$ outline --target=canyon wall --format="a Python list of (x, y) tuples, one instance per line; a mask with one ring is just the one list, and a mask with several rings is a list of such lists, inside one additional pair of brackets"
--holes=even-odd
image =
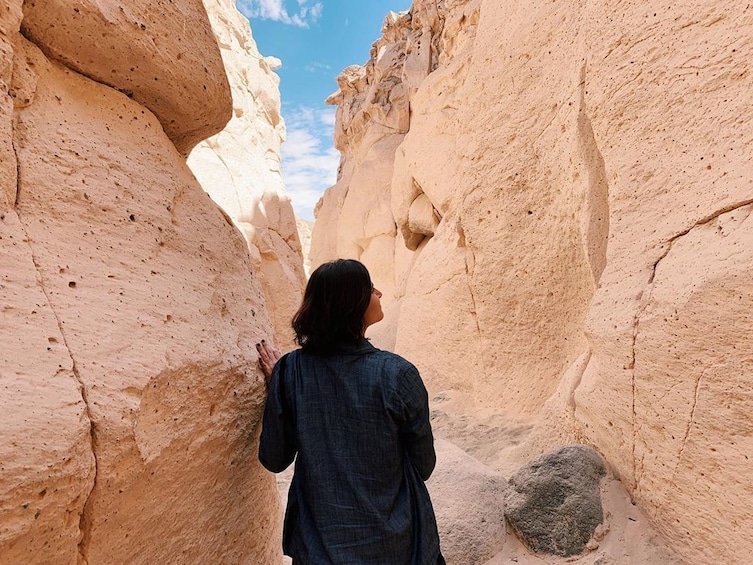
[(253, 343), (273, 332), (262, 281), (242, 235), (202, 189), (185, 163), (185, 156), (198, 141), (221, 130), (231, 115), (231, 92), (204, 6), (198, 1), (117, 2), (8, 1), (0, 12), (0, 301), (2, 308), (0, 367), (0, 560), (3, 564), (66, 563), (271, 563), (279, 561), (279, 510), (274, 480), (256, 461), (256, 440), (265, 393)]
[(198, 144), (189, 155), (188, 164), (202, 186), (230, 217), (248, 242), (254, 272), (260, 273), (268, 311), (273, 320), (277, 345), (285, 349), (293, 348), (293, 335), (289, 322), (300, 303), (305, 280), (301, 243), (292, 206), (285, 192), (281, 172), (280, 146), (285, 137), (285, 126), (280, 114), (279, 78), (273, 71), (281, 65), (279, 60), (261, 55), (252, 36), (248, 21), (236, 8), (234, 0), (203, 0), (217, 39), (232, 91), (233, 115), (223, 131)]
[(751, 447), (749, 414), (753, 408), (753, 317), (753, 218), (751, 72), (753, 6), (732, 2), (587, 3), (575, 1), (535, 4), (496, 0), (416, 0), (408, 13), (390, 14), (365, 66), (344, 69), (329, 103), (338, 105), (335, 138), (342, 160), (337, 184), (327, 191), (317, 207), (311, 254), (312, 266), (338, 256), (362, 259), (385, 296), (385, 322), (374, 327), (373, 341), (406, 356), (418, 366), (432, 394), (464, 396), (471, 404), (470, 417), (492, 414), (534, 428), (526, 443), (508, 456), (530, 455), (568, 440), (588, 442), (600, 451), (662, 536), (689, 562), (743, 562), (753, 551), (747, 532), (753, 524), (753, 489), (745, 478)]

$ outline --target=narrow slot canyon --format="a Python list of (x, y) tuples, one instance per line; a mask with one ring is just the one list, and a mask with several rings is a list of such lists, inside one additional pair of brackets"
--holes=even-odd
[[(257, 455), (267, 392), (255, 345), (265, 338), (285, 353), (297, 347), (291, 324), (312, 270), (337, 258), (358, 259), (368, 268), (385, 316), (365, 333), (374, 347), (399, 354), (416, 366), (427, 389), (438, 464), (427, 484), (437, 518), (441, 548), (448, 565), (746, 563), (752, 554), (753, 494), (748, 476), (753, 404), (753, 71), (753, 6), (732, 2), (560, 2), (525, 4), (502, 0), (414, 0), (409, 10), (387, 13), (364, 64), (325, 70), (331, 74), (332, 150), (316, 157), (281, 92), (281, 61), (253, 36), (259, 3), (230, 0), (4, 0), (0, 8), (0, 534), (0, 565), (198, 563), (272, 565), (290, 562), (282, 550), (283, 518), (293, 467), (276, 476), (263, 468)], [(286, 142), (308, 162), (339, 164), (308, 220), (294, 202), (305, 174), (284, 161)], [(305, 31), (333, 3), (299, 0), (297, 13), (276, 12), (285, 25)]]

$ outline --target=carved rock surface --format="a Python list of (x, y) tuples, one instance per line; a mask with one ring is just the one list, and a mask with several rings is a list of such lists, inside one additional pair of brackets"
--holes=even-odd
[[(0, 342), (0, 560), (4, 563), (272, 563), (280, 560), (278, 505), (273, 479), (256, 460), (256, 441), (264, 393), (253, 344), (272, 330), (258, 273), (254, 272), (245, 241), (227, 218), (199, 186), (160, 120), (146, 107), (122, 93), (47, 58), (40, 49), (20, 35), (21, 5), (12, 3), (0, 17), (0, 151), (12, 157), (12, 167), (0, 167), (0, 302), (3, 313)], [(193, 45), (209, 67), (221, 69), (211, 35), (204, 46)], [(214, 132), (218, 126), (205, 117), (198, 121)], [(191, 23), (198, 31), (209, 25), (199, 18)], [(124, 49), (124, 62), (135, 53)]]
[(188, 157), (188, 164), (204, 189), (225, 211), (244, 236), (250, 249), (254, 271), (261, 274), (266, 307), (274, 323), (277, 344), (283, 348), (292, 347), (292, 333), (290, 322), (301, 301), (305, 279), (301, 246), (295, 216), (289, 199), (285, 192), (280, 167), (280, 146), (285, 137), (285, 127), (280, 114), (279, 79), (272, 69), (280, 65), (277, 59), (264, 57), (259, 53), (247, 19), (240, 14), (231, 0), (204, 0), (219, 46), (232, 89), (233, 115), (223, 131), (197, 145)]
[(202, 0), (140, 0), (125, 2), (110, 0), (83, 0), (72, 3), (65, 0), (31, 0), (24, 2), (23, 34), (43, 50), (47, 56), (90, 78), (119, 90), (148, 108), (156, 115), (165, 131), (181, 153), (186, 154), (199, 141), (220, 130), (229, 119), (230, 89)]
[(434, 443), (437, 454), (437, 465), (427, 484), (437, 519), (441, 549), (448, 565), (460, 565), (474, 563), (483, 563), (500, 551), (505, 541), (504, 508), (504, 494), (507, 484), (501, 475), (480, 463), (461, 449), (445, 440), (438, 440)]
[(516, 472), (510, 479), (505, 499), (505, 516), (522, 541), (534, 552), (554, 554), (566, 557), (582, 553), (594, 532), (604, 519), (600, 496), (599, 483), (606, 473), (602, 459), (592, 448), (581, 445), (568, 445), (539, 457)]
[[(512, 422), (537, 426), (534, 451), (563, 441), (595, 444), (668, 544), (689, 561), (737, 561), (753, 553), (747, 532), (753, 525), (753, 494), (747, 474), (753, 390), (750, 385), (753, 320), (748, 312), (753, 300), (750, 164), (753, 160), (751, 89), (753, 6), (728, 1), (638, 6), (612, 1), (586, 5), (572, 1), (536, 5), (480, 0), (457, 0), (440, 3), (416, 0), (410, 12), (389, 17), (365, 67), (346, 68), (330, 101), (338, 105), (335, 139), (343, 155), (339, 180), (321, 199), (312, 241), (312, 266), (339, 255), (360, 258), (383, 279), (386, 321), (372, 330), (375, 343), (402, 353), (418, 366), (432, 395), (449, 389), (471, 397), (479, 413), (495, 412)], [(429, 200), (439, 224), (425, 230)]]

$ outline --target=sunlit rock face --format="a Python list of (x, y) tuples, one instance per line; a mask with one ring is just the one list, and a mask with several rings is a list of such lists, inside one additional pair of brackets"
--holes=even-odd
[[(0, 302), (2, 310), (0, 361), (0, 563), (272, 563), (280, 560), (278, 503), (273, 479), (256, 461), (256, 441), (264, 392), (253, 343), (273, 331), (261, 283), (241, 234), (199, 186), (181, 153), (199, 137), (217, 132), (230, 114), (230, 97), (218, 49), (200, 1), (132, 3), (127, 8), (108, 2), (65, 4), (11, 1), (0, 12)], [(126, 88), (101, 76), (145, 65), (161, 81), (169, 81), (175, 95), (162, 97), (138, 81)], [(147, 39), (163, 49), (164, 60), (137, 50)], [(97, 40), (104, 51), (91, 50), (82, 58), (75, 41)], [(145, 28), (118, 15), (144, 13)], [(209, 96), (201, 94), (206, 72), (213, 74)], [(185, 57), (194, 62), (180, 69)]]
[(160, 121), (166, 133), (181, 153), (186, 154), (198, 142), (222, 128), (229, 118), (230, 94), (226, 78), (204, 7), (199, 0), (184, 2), (137, 0), (124, 3), (111, 0), (82, 0), (73, 5), (65, 0), (31, 0), (23, 3), (22, 33), (48, 56), (81, 74), (124, 93), (152, 111)]
[(297, 218), (296, 223), (301, 244), (303, 256), (303, 263), (304, 271), (308, 277), (311, 271), (310, 266), (310, 255), (312, 232), (314, 222), (299, 218)]
[(189, 154), (188, 163), (202, 186), (230, 217), (246, 239), (250, 249), (254, 272), (260, 273), (267, 307), (274, 324), (277, 344), (284, 348), (292, 346), (291, 318), (301, 301), (305, 279), (301, 246), (294, 213), (289, 199), (285, 192), (280, 167), (280, 146), (285, 137), (285, 126), (280, 114), (279, 77), (272, 71), (280, 65), (279, 60), (261, 55), (252, 36), (248, 20), (236, 10), (233, 0), (205, 0), (205, 4), (221, 49), (222, 56), (232, 89), (233, 115), (223, 131), (201, 143)]
[(374, 341), (407, 356), (418, 365), (432, 392), (449, 391), (471, 397), (477, 410), (536, 425), (527, 454), (574, 440), (589, 442), (600, 451), (667, 541), (687, 560), (736, 562), (753, 552), (747, 531), (753, 524), (753, 489), (746, 477), (752, 443), (748, 414), (753, 410), (753, 316), (753, 220), (751, 71), (753, 7), (733, 2), (629, 5), (612, 0), (589, 5), (570, 1), (542, 4), (459, 0), (440, 3), (417, 0), (409, 13), (390, 16), (366, 66), (346, 68), (330, 101), (338, 106), (335, 140), (343, 155), (338, 183), (321, 198), (313, 235), (312, 266), (338, 255), (361, 258), (390, 298), (382, 328), (374, 326)]

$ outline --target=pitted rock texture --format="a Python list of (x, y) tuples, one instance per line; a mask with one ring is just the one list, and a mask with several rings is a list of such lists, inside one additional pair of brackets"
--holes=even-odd
[(230, 0), (204, 0), (232, 87), (233, 116), (223, 131), (197, 145), (188, 157), (188, 164), (204, 189), (225, 211), (244, 236), (249, 246), (254, 271), (261, 274), (266, 308), (273, 320), (277, 345), (284, 349), (294, 346), (290, 322), (301, 301), (305, 282), (302, 252), (295, 216), (289, 199), (285, 192), (280, 167), (280, 146), (285, 137), (285, 126), (280, 114), (279, 77), (273, 72), (280, 64), (279, 60), (260, 55), (247, 20)]
[(547, 553), (567, 557), (582, 553), (596, 529), (604, 520), (599, 485), (606, 472), (602, 459), (592, 448), (581, 445), (567, 445), (540, 457), (518, 470), (510, 479), (505, 498), (505, 516), (519, 538), (535, 553)]
[(137, 101), (156, 115), (165, 131), (181, 153), (187, 154), (196, 143), (221, 129), (230, 117), (230, 90), (214, 36), (201, 0), (175, 2), (168, 0), (141, 0), (126, 2), (111, 0), (83, 0), (72, 3), (65, 0), (27, 0), (23, 5), (22, 31), (27, 38), (39, 46), (48, 57), (98, 82), (111, 86)]
[[(157, 116), (134, 99), (53, 60), (20, 34), (21, 2), (9, 4), (0, 17), (0, 153), (11, 158), (0, 166), (0, 303), (2, 310), (0, 384), (0, 563), (279, 563), (279, 508), (273, 479), (256, 460), (256, 440), (265, 392), (253, 344), (272, 331), (259, 273), (254, 271), (245, 240), (197, 183)], [(213, 36), (195, 47), (210, 68), (221, 68)], [(222, 125), (207, 119), (202, 128), (213, 134)], [(209, 28), (196, 10), (195, 29)], [(134, 52), (123, 48), (124, 65)], [(220, 98), (213, 103), (230, 112)]]
[(750, 164), (753, 160), (751, 89), (753, 6), (733, 2), (636, 5), (612, 1), (585, 4), (571, 1), (534, 5), (484, 0), (416, 1), (409, 12), (390, 16), (366, 66), (346, 68), (330, 101), (338, 105), (335, 141), (343, 155), (338, 182), (320, 200), (312, 243), (312, 267), (337, 255), (362, 259), (385, 294), (385, 321), (370, 333), (376, 343), (406, 356), (419, 367), (433, 396), (449, 390), (472, 398), (479, 413), (495, 413), (511, 422), (534, 426), (533, 441), (516, 452), (529, 457), (564, 441), (595, 444), (666, 541), (687, 561), (739, 561), (753, 552), (747, 532), (753, 525), (747, 454), (753, 447), (747, 416), (753, 409), (750, 381), (753, 320), (748, 312), (753, 300)]

